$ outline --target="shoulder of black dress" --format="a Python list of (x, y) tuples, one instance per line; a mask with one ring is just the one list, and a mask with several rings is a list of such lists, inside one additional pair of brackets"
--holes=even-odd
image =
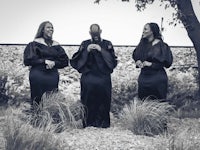
[[(42, 44), (46, 46), (48, 46), (45, 42), (43, 38), (36, 38), (36, 40), (35, 38), (33, 42), (36, 42)], [(57, 41), (53, 40), (52, 46), (55, 46), (60, 45)]]
[(35, 38), (33, 42), (35, 42), (45, 45), (47, 45), (45, 42), (43, 38), (36, 38), (36, 40)]
[(34, 41), (32, 41), (27, 44), (28, 45), (30, 45), (34, 43)]
[(93, 40), (90, 39), (85, 40), (83, 41), (84, 43), (87, 42), (91, 42)]
[(168, 47), (170, 46), (167, 44), (168, 43), (163, 42), (164, 45)]
[(111, 41), (104, 39), (101, 40), (108, 43), (111, 43)]
[(87, 39), (87, 40), (82, 41), (81, 45), (84, 45), (88, 43), (91, 43), (91, 39)]
[(60, 45), (57, 41), (53, 40), (53, 42), (52, 46)]

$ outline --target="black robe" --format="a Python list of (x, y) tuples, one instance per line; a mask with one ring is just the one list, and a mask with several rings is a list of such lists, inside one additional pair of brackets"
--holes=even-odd
[(168, 82), (168, 78), (166, 72), (164, 68), (168, 68), (172, 65), (173, 57), (169, 46), (161, 40), (160, 42), (159, 42), (154, 45), (150, 42), (145, 41), (141, 41), (134, 51), (132, 56), (135, 61), (140, 60), (143, 62), (146, 61), (152, 62), (152, 64), (150, 67), (146, 67), (142, 68), (138, 79), (138, 95), (140, 99), (144, 99), (148, 97), (151, 99), (166, 99), (167, 94)]
[(70, 61), (72, 67), (79, 71), (81, 74), (82, 72), (81, 81), (81, 101), (84, 106), (85, 104), (86, 110), (86, 115), (83, 122), (83, 126), (85, 127), (89, 126), (100, 127), (109, 127), (110, 125), (110, 116), (109, 116), (111, 101), (111, 77), (110, 75), (113, 71), (117, 64), (117, 62), (113, 47), (111, 42), (106, 40), (102, 40), (102, 41), (98, 43), (101, 47), (101, 52), (100, 52), (96, 50), (92, 50), (91, 52), (86, 51), (89, 44), (94, 43), (92, 40), (85, 40), (87, 41), (83, 41), (78, 51), (78, 52), (75, 53)]
[[(32, 106), (35, 101), (38, 105), (40, 103), (42, 95), (46, 92), (59, 89), (58, 88), (59, 76), (58, 69), (65, 68), (68, 64), (68, 57), (65, 52), (64, 50), (57, 42), (53, 41), (53, 45), (48, 47), (46, 43), (45, 43), (43, 38), (38, 38), (31, 42), (27, 45), (24, 51), (24, 64), (27, 66), (31, 66), (29, 75), (29, 79), (31, 92), (31, 104)], [(45, 59), (50, 60), (51, 60), (55, 62), (55, 66), (51, 69), (46, 69)]]

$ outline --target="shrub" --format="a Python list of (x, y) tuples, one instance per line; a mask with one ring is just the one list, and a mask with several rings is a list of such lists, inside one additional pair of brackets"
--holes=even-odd
[[(52, 133), (55, 131), (56, 127), (54, 127), (50, 124), (44, 128), (32, 128), (34, 127), (30, 125), (30, 120), (26, 120), (26, 122), (22, 121), (19, 117), (21, 113), (19, 109), (17, 109), (9, 108), (6, 112), (6, 118), (5, 120), (6, 126), (4, 126), (4, 136), (6, 140), (6, 150), (40, 150), (44, 149), (49, 150), (60, 150), (64, 149), (61, 140)], [(52, 126), (51, 127), (51, 128), (48, 127)]]
[(5, 76), (0, 75), (0, 105), (6, 105), (8, 101), (9, 97), (6, 95), (6, 91), (5, 86), (7, 81), (7, 77)]
[[(81, 101), (76, 101), (73, 97), (73, 95), (69, 94), (65, 99), (64, 95), (59, 92), (49, 92), (51, 93), (47, 93), (43, 94), (42, 98), (42, 102), (40, 103), (39, 110), (39, 114), (43, 116), (43, 114), (49, 114), (53, 121), (53, 123), (55, 123), (59, 124), (62, 129), (63, 130), (70, 127), (74, 128), (78, 128), (82, 127), (82, 120), (84, 116), (84, 106), (79, 102)], [(35, 113), (37, 118), (38, 114), (38, 113)]]
[(198, 89), (197, 76), (198, 74), (196, 69), (190, 67), (186, 70), (182, 69), (183, 70), (179, 69), (172, 70), (168, 72), (169, 76), (169, 87), (168, 100), (171, 104), (176, 106), (177, 111), (176, 116), (180, 118), (190, 117), (195, 118), (196, 118), (200, 117), (200, 112), (199, 114), (200, 108), (200, 104), (198, 96)]
[(139, 73), (140, 70), (139, 69), (135, 69), (135, 65), (131, 56), (132, 51), (131, 48), (127, 47), (122, 50), (121, 49), (123, 48), (120, 48), (116, 49), (118, 56), (118, 64), (114, 71), (112, 75), (112, 86), (113, 84), (112, 93), (112, 100), (111, 111), (116, 117), (120, 113), (123, 108), (125, 104), (129, 104), (132, 99), (137, 96), (137, 80)]
[[(194, 124), (194, 120), (191, 121), (189, 125), (185, 126), (183, 122), (180, 126), (179, 126), (177, 131), (172, 135), (169, 141), (169, 149), (172, 150), (195, 150), (200, 149), (200, 126), (199, 121)], [(191, 122), (194, 125), (192, 126), (191, 127)]]
[(132, 101), (129, 105), (125, 105), (120, 118), (121, 118), (123, 126), (130, 130), (134, 133), (138, 135), (147, 135), (151, 136), (156, 135), (165, 131), (169, 116), (170, 113), (173, 112), (173, 107), (167, 103), (165, 102), (159, 103), (161, 102), (148, 100), (147, 99), (143, 101), (137, 100), (135, 99), (133, 103)]
[[(17, 104), (17, 106), (20, 102), (28, 99), (27, 88), (29, 86), (28, 83), (28, 78), (25, 77), (27, 77), (28, 69), (23, 66), (22, 55), (22, 51), (20, 48), (19, 51), (16, 47), (2, 46), (3, 47), (3, 51), (0, 52), (1, 59), (0, 62), (0, 82), (4, 85), (2, 90), (1, 91), (3, 90), (4, 92), (3, 94), (7, 102), (8, 100), (9, 104)], [(2, 80), (5, 79), (7, 80)], [(17, 99), (18, 101), (15, 100)]]
[(119, 116), (118, 115), (122, 110), (124, 106), (125, 105), (130, 103), (130, 100), (137, 96), (137, 86), (136, 82), (133, 82), (136, 80), (133, 80), (129, 82), (127, 80), (127, 82), (123, 80), (117, 80), (113, 83), (114, 85), (114, 86), (112, 90), (112, 98), (111, 113), (112, 111), (115, 116)]
[(197, 79), (197, 70), (190, 68), (187, 71), (185, 70), (177, 69), (169, 71), (168, 70), (169, 84), (169, 91), (168, 98), (170, 102), (178, 108), (182, 107), (186, 103), (188, 103), (189, 99), (191, 102), (195, 102), (196, 100), (196, 93), (198, 88)]

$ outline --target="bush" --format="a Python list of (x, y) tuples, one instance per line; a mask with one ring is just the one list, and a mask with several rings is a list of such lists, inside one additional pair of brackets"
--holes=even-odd
[(165, 102), (159, 103), (161, 102), (148, 100), (147, 99), (143, 101), (137, 100), (135, 99), (133, 103), (132, 101), (129, 105), (125, 105), (120, 118), (121, 118), (123, 126), (130, 130), (135, 134), (140, 135), (147, 135), (151, 136), (159, 134), (164, 132), (166, 129), (169, 116), (173, 111), (173, 107), (167, 103)]
[(7, 81), (7, 77), (5, 76), (1, 76), (0, 74), (0, 105), (4, 105), (2, 106), (7, 105), (8, 99), (10, 98), (6, 95), (6, 91), (5, 86)]
[[(61, 150), (69, 146), (67, 144), (63, 145), (62, 141), (54, 134), (63, 131), (67, 129), (77, 128), (82, 126), (82, 120), (84, 113), (84, 109), (83, 105), (79, 102), (75, 102), (72, 95), (68, 95), (67, 100), (60, 92), (53, 92), (49, 93), (45, 93), (42, 98), (42, 101), (39, 106), (36, 106), (33, 111), (25, 111), (23, 107), (19, 107), (18, 109), (13, 109), (10, 106), (6, 112), (6, 125), (4, 128), (4, 136), (6, 140), (6, 150), (38, 150), (42, 149), (53, 150)], [(23, 114), (22, 112), (27, 112)], [(21, 105), (22, 106), (23, 102)]]
[[(21, 113), (19, 109), (17, 109), (9, 108), (6, 112), (6, 118), (5, 120), (6, 126), (4, 126), (4, 136), (6, 140), (6, 150), (40, 150), (44, 149), (49, 150), (62, 150), (64, 149), (60, 139), (53, 134), (56, 128), (49, 124), (46, 128), (42, 128), (38, 127), (39, 128), (34, 128), (31, 126), (29, 121), (23, 122), (19, 117)], [(51, 128), (48, 127), (52, 126), (51, 127)]]
[(182, 107), (186, 103), (188, 103), (189, 99), (191, 102), (195, 102), (196, 100), (196, 95), (198, 88), (197, 77), (198, 71), (192, 68), (188, 68), (190, 69), (184, 71), (183, 69), (181, 72), (181, 69), (177, 69), (169, 71), (168, 70), (169, 84), (169, 91), (168, 98), (170, 102), (178, 108)]
[(118, 115), (122, 110), (124, 106), (125, 105), (130, 103), (130, 100), (137, 96), (137, 82), (136, 84), (135, 80), (130, 80), (126, 82), (127, 81), (122, 80), (118, 79), (120, 80), (116, 80), (113, 84), (114, 84), (114, 86), (112, 90), (112, 98), (111, 111), (115, 116), (119, 116)]
[[(48, 114), (50, 115), (49, 118), (52, 119), (52, 123), (54, 124), (58, 124), (61, 131), (62, 130), (69, 128), (78, 128), (82, 127), (82, 120), (84, 116), (84, 107), (80, 102), (73, 99), (73, 95), (68, 94), (67, 98), (63, 97), (65, 96), (59, 92), (51, 92), (49, 93), (44, 93), (42, 97), (42, 101), (34, 113), (36, 118), (39, 117), (38, 119), (42, 121), (44, 125), (48, 123), (43, 119), (44, 114)], [(49, 121), (49, 119), (45, 120), (48, 121)], [(36, 124), (38, 124), (37, 121)]]
[[(116, 117), (121, 112), (125, 104), (129, 104), (132, 99), (137, 96), (137, 78), (139, 74), (140, 69), (135, 69), (135, 65), (132, 58), (131, 57), (131, 52), (132, 52), (130, 48), (124, 48), (122, 51), (120, 47), (119, 49), (116, 49), (118, 54), (118, 64), (114, 71), (112, 75), (112, 86), (113, 84), (112, 93), (112, 98), (111, 111)], [(124, 53), (128, 53), (126, 54), (124, 56)]]
[[(3, 51), (0, 52), (1, 59), (0, 62), (0, 79), (1, 85), (3, 82), (3, 88), (1, 91), (3, 90), (4, 92), (3, 94), (6, 100), (4, 101), (8, 101), (9, 104), (13, 104), (20, 105), (18, 104), (22, 101), (26, 101), (28, 98), (28, 94), (27, 90), (29, 85), (28, 84), (28, 78), (26, 78), (28, 74), (28, 68), (25, 68), (23, 65), (22, 57), (22, 53), (21, 49), (18, 50), (17, 48), (6, 46), (1, 46), (3, 47)], [(16, 100), (17, 98), (17, 102)]]
[(186, 70), (182, 69), (183, 70), (179, 69), (172, 70), (168, 72), (169, 80), (169, 87), (168, 100), (171, 104), (176, 106), (177, 113), (175, 115), (180, 118), (190, 117), (195, 118), (196, 118), (200, 117), (200, 104), (198, 94), (198, 86), (197, 79), (198, 73), (196, 69), (190, 67)]
[[(194, 125), (194, 120), (191, 121), (193, 122), (187, 122), (190, 124), (186, 125), (183, 121), (182, 123), (178, 128), (178, 129), (171, 137), (169, 141), (169, 149), (172, 150), (199, 150), (200, 148), (200, 125), (198, 120)], [(193, 124), (192, 126), (190, 125)]]

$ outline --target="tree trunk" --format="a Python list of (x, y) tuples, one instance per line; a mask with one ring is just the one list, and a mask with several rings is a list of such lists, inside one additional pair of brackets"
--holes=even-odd
[(198, 68), (198, 82), (199, 90), (198, 94), (200, 95), (200, 24), (194, 12), (192, 5), (191, 0), (177, 0), (177, 4), (178, 10), (180, 16), (179, 17), (181, 18), (179, 18), (182, 22), (187, 31), (188, 35), (192, 42), (196, 51), (197, 56)]

